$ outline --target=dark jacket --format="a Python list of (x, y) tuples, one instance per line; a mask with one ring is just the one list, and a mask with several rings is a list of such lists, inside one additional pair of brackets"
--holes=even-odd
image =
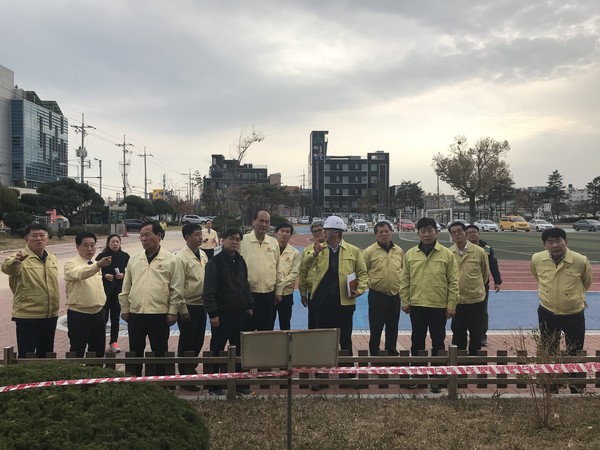
[(248, 279), (248, 273), (247, 266), (242, 256), (238, 253), (232, 255), (226, 251), (222, 251), (207, 263), (205, 270), (204, 288), (203, 295), (205, 309), (211, 319), (222, 314), (229, 315), (240, 315), (253, 308), (253, 300)]
[(96, 257), (96, 261), (108, 256), (112, 256), (111, 264), (101, 269), (102, 273), (102, 279), (105, 293), (107, 297), (113, 295), (117, 295), (122, 291), (123, 280), (118, 280), (114, 277), (112, 281), (105, 280), (107, 279), (103, 276), (107, 274), (116, 275), (115, 268), (119, 269), (120, 273), (124, 274), (130, 257), (129, 254), (121, 250), (114, 252), (109, 249), (105, 249)]
[[(484, 249), (488, 256), (490, 269), (495, 285), (502, 285), (502, 280), (499, 269), (498, 262), (495, 256), (495, 254), (491, 246), (484, 241), (479, 239), (479, 246)], [(489, 286), (489, 281), (485, 284)]]

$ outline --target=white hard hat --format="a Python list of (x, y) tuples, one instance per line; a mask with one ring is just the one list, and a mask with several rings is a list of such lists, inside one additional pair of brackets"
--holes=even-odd
[(345, 223), (342, 218), (341, 218), (337, 216), (333, 215), (328, 217), (327, 218), (323, 225), (324, 230), (325, 229), (337, 229), (342, 231), (346, 231), (347, 228)]

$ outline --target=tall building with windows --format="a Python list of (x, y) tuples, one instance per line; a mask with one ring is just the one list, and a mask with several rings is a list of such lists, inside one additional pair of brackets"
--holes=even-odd
[(325, 162), (327, 155), (328, 135), (328, 131), (312, 131), (310, 135), (310, 147), (308, 165), (308, 183), (312, 190), (311, 201), (311, 215), (316, 216), (321, 214), (323, 210), (325, 186)]
[(14, 98), (11, 102), (12, 126), (11, 140), (12, 154), (12, 184), (30, 188), (35, 188), (44, 183), (68, 176), (68, 122), (57, 103), (53, 101), (41, 100), (35, 92), (16, 89)]
[(328, 131), (313, 131), (310, 138), (311, 143), (309, 161), (309, 184), (312, 190), (312, 216), (330, 213), (344, 213), (357, 212), (359, 208), (359, 202), (364, 198), (372, 199), (372, 208), (380, 212), (386, 211), (389, 206), (389, 153), (382, 151), (368, 153), (366, 158), (359, 156), (327, 156)]
[(14, 73), (7, 68), (0, 65), (0, 184), (10, 187), (12, 178), (11, 175), (12, 162), (11, 151), (11, 100), (13, 99), (14, 85)]
[(53, 101), (41, 100), (35, 92), (19, 89), (14, 83), (14, 72), (0, 65), (0, 184), (31, 188), (36, 188), (42, 184), (68, 175), (68, 122), (57, 103)]
[(203, 178), (204, 189), (213, 188), (218, 191), (226, 188), (231, 185), (239, 185), (269, 183), (269, 180), (266, 166), (246, 163), (240, 165), (236, 159), (227, 159), (222, 155), (213, 154), (208, 176)]

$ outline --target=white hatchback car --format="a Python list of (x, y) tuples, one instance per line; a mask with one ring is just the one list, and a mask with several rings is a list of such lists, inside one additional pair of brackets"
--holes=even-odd
[(491, 231), (498, 232), (499, 228), (497, 224), (491, 220), (486, 219), (482, 219), (482, 220), (475, 221), (474, 224), (478, 227), (480, 231)]
[(533, 219), (529, 221), (530, 229), (537, 231), (544, 231), (545, 229), (549, 229), (554, 228), (554, 225), (542, 219)]
[(368, 230), (368, 225), (366, 221), (362, 219), (355, 219), (351, 226), (351, 230), (354, 231), (358, 231), (367, 232)]

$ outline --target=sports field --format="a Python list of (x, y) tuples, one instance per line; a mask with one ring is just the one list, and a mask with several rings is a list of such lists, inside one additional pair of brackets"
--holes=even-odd
[[(481, 239), (485, 241), (492, 246), (499, 259), (510, 260), (530, 260), (533, 253), (543, 250), (543, 245), (540, 232), (489, 232), (481, 233)], [(577, 232), (567, 229), (568, 248), (586, 255), (593, 264), (600, 264), (600, 232)], [(344, 233), (344, 239), (362, 249), (375, 242), (373, 231), (366, 233)], [(393, 241), (406, 250), (419, 243), (416, 232), (403, 232), (401, 236), (396, 231)], [(452, 245), (449, 234), (445, 229), (438, 234), (438, 240), (444, 245), (448, 246)]]

